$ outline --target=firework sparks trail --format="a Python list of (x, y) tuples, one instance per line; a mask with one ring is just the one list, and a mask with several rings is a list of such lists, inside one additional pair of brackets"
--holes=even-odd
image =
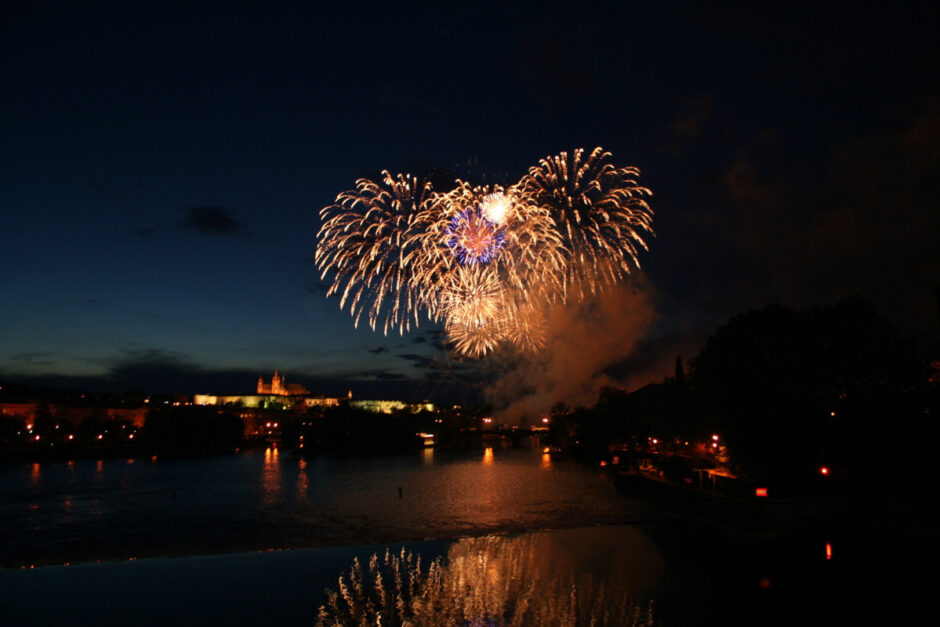
[(643, 234), (652, 234), (652, 212), (646, 200), (652, 192), (636, 183), (640, 171), (633, 167), (618, 168), (609, 162), (611, 154), (598, 147), (586, 155), (583, 149), (543, 159), (519, 183), (527, 199), (549, 212), (563, 238), (567, 257), (564, 275), (565, 290), (564, 299), (582, 300), (623, 279), (630, 271), (631, 265), (639, 267), (638, 249), (648, 250)]
[(422, 311), (432, 321), (442, 321), (449, 339), (459, 353), (480, 358), (505, 342), (525, 350), (539, 350), (546, 340), (545, 309), (554, 304), (581, 301), (623, 280), (638, 263), (639, 250), (648, 250), (644, 237), (652, 234), (652, 212), (647, 201), (652, 192), (638, 185), (639, 169), (615, 166), (610, 161), (611, 155), (599, 147), (586, 154), (583, 149), (544, 158), (513, 187), (475, 186), (459, 180), (449, 193), (434, 192), (430, 183), (408, 175), (383, 172), (381, 181), (358, 180), (354, 189), (340, 193), (334, 203), (322, 209), (315, 260), (322, 277), (333, 276), (326, 296), (339, 295), (341, 308), (348, 307), (356, 326), (364, 314), (372, 328), (403, 333), (418, 325)]

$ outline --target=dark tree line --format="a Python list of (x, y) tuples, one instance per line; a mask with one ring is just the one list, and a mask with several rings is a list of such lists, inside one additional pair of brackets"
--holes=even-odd
[(799, 481), (823, 464), (871, 484), (893, 479), (902, 465), (908, 475), (922, 471), (923, 442), (936, 434), (935, 417), (930, 414), (931, 396), (925, 363), (866, 302), (852, 297), (832, 307), (799, 311), (776, 305), (736, 316), (716, 331), (692, 363), (691, 378), (702, 419), (725, 435), (742, 467), (752, 474), (779, 480)]
[(596, 407), (569, 412), (553, 421), (552, 441), (599, 450), (642, 444), (651, 433), (665, 440), (705, 438), (718, 433), (729, 451), (736, 471), (759, 480), (797, 488), (817, 480), (820, 467), (831, 468), (833, 475), (861, 488), (877, 487), (900, 491), (918, 488), (931, 474), (930, 462), (937, 433), (937, 388), (929, 383), (927, 364), (866, 302), (853, 297), (830, 307), (800, 311), (777, 305), (737, 315), (718, 329), (691, 363), (688, 375), (678, 362), (675, 377), (629, 394), (615, 389), (604, 390)]

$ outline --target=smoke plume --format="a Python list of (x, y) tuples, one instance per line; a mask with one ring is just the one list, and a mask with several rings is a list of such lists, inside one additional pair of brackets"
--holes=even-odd
[(591, 302), (575, 306), (556, 307), (548, 316), (549, 331), (547, 346), (539, 353), (516, 358), (512, 363), (504, 363), (496, 379), (484, 392), (487, 401), (493, 404), (501, 418), (516, 419), (525, 415), (536, 416), (545, 414), (558, 401), (573, 407), (594, 405), (602, 387), (609, 385), (625, 387), (630, 381), (616, 380), (604, 370), (627, 359), (647, 332), (655, 318), (652, 288), (641, 280), (632, 280), (628, 284), (616, 287)]

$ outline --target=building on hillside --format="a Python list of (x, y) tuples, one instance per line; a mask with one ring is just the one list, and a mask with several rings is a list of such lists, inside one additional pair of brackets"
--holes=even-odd
[(429, 402), (417, 403), (405, 403), (401, 401), (393, 400), (349, 400), (350, 407), (370, 412), (390, 414), (397, 411), (408, 411), (412, 413), (417, 413), (421, 411), (425, 411), (434, 412), (434, 404)]
[(91, 407), (75, 407), (60, 403), (31, 403), (0, 403), (0, 416), (22, 421), (26, 423), (33, 423), (40, 418), (46, 418), (72, 426), (77, 426), (86, 420), (92, 419), (98, 423), (102, 423), (112, 420), (123, 420), (141, 429), (144, 425), (148, 409), (143, 407), (139, 408)]
[(263, 377), (259, 376), (257, 387), (257, 395), (272, 395), (281, 396), (302, 395), (309, 394), (308, 390), (299, 384), (287, 384), (285, 378), (280, 376), (276, 368), (270, 384), (264, 382)]
[(335, 407), (339, 407), (341, 399), (336, 397), (328, 397), (321, 395), (313, 397), (307, 397), (303, 399), (304, 406), (307, 408), (320, 407), (324, 408)]
[(239, 408), (272, 409), (285, 409), (292, 408), (295, 404), (293, 399), (286, 399), (279, 395), (226, 395), (198, 394), (193, 396), (193, 403), (197, 405), (228, 406)]
[(433, 403), (426, 401), (419, 403), (407, 403), (396, 400), (353, 400), (352, 390), (345, 398), (310, 394), (302, 385), (286, 384), (284, 379), (276, 369), (270, 383), (265, 383), (263, 378), (259, 378), (256, 395), (232, 395), (198, 394), (193, 397), (194, 405), (226, 406), (248, 410), (287, 410), (302, 411), (316, 408), (320, 409), (335, 408), (347, 403), (349, 407), (368, 412), (389, 414), (399, 411), (415, 413), (422, 411), (434, 412), (435, 408)]

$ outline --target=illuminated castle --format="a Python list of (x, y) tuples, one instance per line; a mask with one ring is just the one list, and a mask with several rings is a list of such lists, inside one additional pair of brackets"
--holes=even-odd
[(276, 369), (270, 384), (264, 383), (263, 378), (259, 376), (257, 390), (257, 394), (278, 395), (284, 396), (309, 394), (308, 390), (299, 384), (287, 384), (285, 379), (280, 376)]

